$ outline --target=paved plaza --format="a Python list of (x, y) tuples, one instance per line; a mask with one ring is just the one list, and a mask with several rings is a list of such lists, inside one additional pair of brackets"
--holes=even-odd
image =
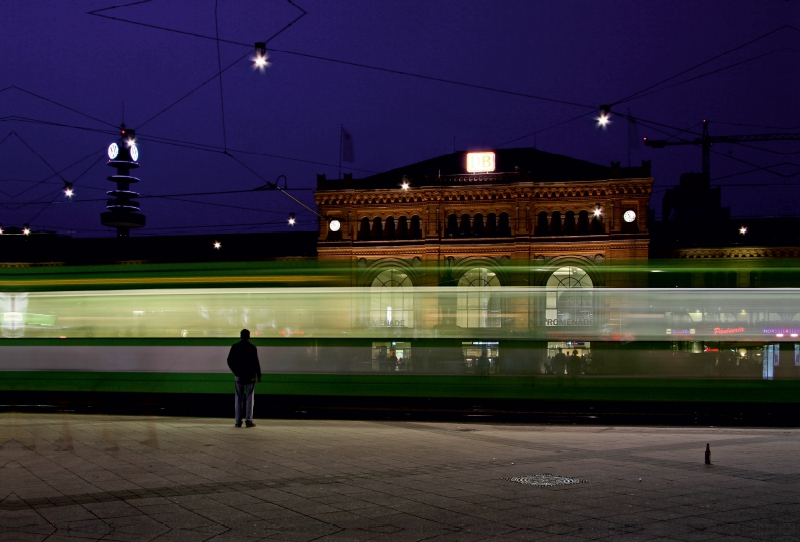
[[(770, 429), (668, 428), (304, 420), (258, 420), (255, 429), (234, 429), (232, 420), (27, 413), (0, 413), (0, 541), (234, 541), (267, 540), (304, 541), (424, 540), (428, 541), (621, 540), (799, 540), (800, 532), (800, 430)], [(510, 479), (552, 473), (576, 483), (538, 487)], [(704, 465), (705, 443), (711, 443), (712, 465)], [(566, 480), (533, 478), (533, 482)]]

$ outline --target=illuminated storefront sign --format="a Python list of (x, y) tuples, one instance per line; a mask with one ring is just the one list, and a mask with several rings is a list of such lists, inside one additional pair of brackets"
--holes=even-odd
[(473, 173), (482, 172), (490, 172), (495, 171), (496, 166), (495, 161), (495, 152), (477, 152), (475, 153), (468, 153), (466, 166), (467, 172)]
[(595, 322), (591, 319), (583, 319), (576, 318), (572, 319), (546, 319), (544, 323), (548, 326), (593, 326)]
[(713, 335), (728, 334), (732, 334), (745, 333), (745, 327), (731, 328), (725, 328), (715, 327), (713, 331)]
[(767, 328), (763, 330), (763, 334), (772, 335), (779, 337), (783, 337), (787, 335), (791, 337), (798, 337), (798, 334), (800, 334), (800, 328)]
[(665, 330), (667, 335), (696, 335), (696, 328), (684, 329), (673, 329), (669, 328)]

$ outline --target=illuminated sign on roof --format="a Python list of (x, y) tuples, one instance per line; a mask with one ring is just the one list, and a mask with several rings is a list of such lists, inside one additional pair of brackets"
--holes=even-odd
[(476, 152), (472, 153), (467, 153), (466, 171), (471, 173), (486, 172), (490, 172), (495, 171), (496, 166), (495, 161), (495, 152)]

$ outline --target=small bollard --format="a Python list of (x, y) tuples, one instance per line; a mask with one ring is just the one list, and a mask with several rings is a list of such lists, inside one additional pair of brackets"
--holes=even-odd
[(710, 445), (708, 442), (706, 447), (705, 454), (705, 464), (710, 465), (711, 463), (711, 456)]

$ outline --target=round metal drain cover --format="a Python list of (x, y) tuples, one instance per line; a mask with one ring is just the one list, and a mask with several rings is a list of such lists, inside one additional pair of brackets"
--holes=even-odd
[(583, 483), (587, 483), (589, 481), (552, 474), (534, 474), (536, 475), (518, 476), (503, 479), (510, 481), (523, 484), (541, 487), (550, 487), (564, 485), (570, 485)]

